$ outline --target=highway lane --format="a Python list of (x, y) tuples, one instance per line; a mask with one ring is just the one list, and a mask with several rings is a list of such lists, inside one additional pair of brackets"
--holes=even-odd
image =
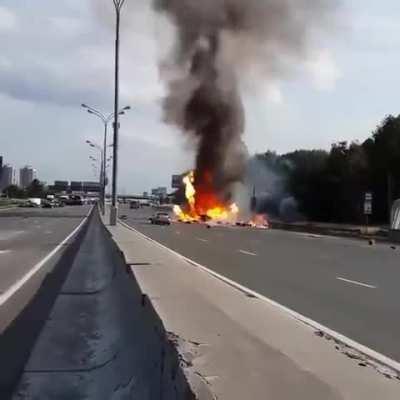
[(400, 320), (398, 316), (400, 312), (399, 290), (400, 278), (400, 248), (393, 249), (387, 244), (370, 245), (365, 241), (333, 237), (328, 237), (275, 230), (262, 230), (232, 227), (218, 227), (207, 229), (204, 225), (175, 223), (168, 227), (151, 225), (146, 221), (151, 211), (128, 210), (125, 206), (121, 212), (127, 216), (126, 222), (148, 236), (195, 261), (241, 284), (369, 347), (400, 362)]
[(89, 205), (79, 207), (68, 207), (52, 209), (20, 208), (8, 210), (0, 211), (0, 296), (4, 293), (49, 253), (75, 229), (87, 215), (90, 209)]

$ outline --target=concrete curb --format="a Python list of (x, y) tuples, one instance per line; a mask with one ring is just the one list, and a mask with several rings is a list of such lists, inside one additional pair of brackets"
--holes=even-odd
[(137, 234), (164, 249), (168, 251), (196, 267), (240, 291), (250, 296), (266, 302), (284, 312), (315, 330), (320, 335), (328, 339), (332, 339), (336, 342), (355, 350), (374, 362), (378, 363), (377, 369), (384, 368), (389, 368), (394, 376), (400, 377), (400, 363), (361, 344), (301, 314), (244, 286), (221, 275), (169, 248), (143, 234), (119, 219), (119, 223), (126, 228), (133, 231)]

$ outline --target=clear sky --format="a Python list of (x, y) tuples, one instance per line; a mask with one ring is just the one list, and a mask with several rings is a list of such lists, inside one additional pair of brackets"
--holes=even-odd
[[(65, 0), (61, 1), (47, 0), (3, 0), (0, 4), (0, 99), (1, 118), (0, 153), (15, 168), (31, 163), (38, 171), (39, 178), (48, 182), (55, 180), (94, 180), (88, 156), (94, 154), (85, 143), (86, 139), (102, 142), (102, 127), (99, 121), (82, 111), (80, 104), (85, 102), (106, 112), (113, 110), (113, 17), (110, 0)], [(400, 59), (400, 2), (393, 0), (345, 0), (335, 18), (335, 27), (326, 34), (314, 37), (307, 57), (292, 68), (292, 74), (284, 79), (271, 81), (266, 78), (256, 83), (259, 90), (244, 90), (247, 125), (245, 139), (250, 152), (261, 152), (268, 149), (284, 152), (300, 148), (329, 148), (332, 142), (340, 140), (364, 140), (388, 113), (399, 114), (400, 102), (398, 98)], [(121, 71), (121, 106), (129, 104), (133, 109), (121, 120), (120, 185), (122, 192), (141, 192), (155, 186), (169, 185), (171, 175), (191, 166), (193, 158), (192, 152), (180, 133), (162, 122), (160, 107), (163, 90), (157, 67), (158, 60), (170, 38), (150, 9), (148, 1), (126, 0), (127, 6), (123, 19)]]

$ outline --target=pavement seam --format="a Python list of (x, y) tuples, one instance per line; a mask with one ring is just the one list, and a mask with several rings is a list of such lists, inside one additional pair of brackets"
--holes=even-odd
[(324, 333), (324, 334), (349, 347), (355, 349), (359, 352), (382, 365), (390, 368), (399, 374), (400, 374), (400, 363), (362, 344), (311, 319), (297, 312), (292, 309), (277, 302), (234, 281), (198, 263), (175, 251), (155, 240), (147, 236), (133, 227), (119, 220), (119, 224), (175, 255), (192, 265), (233, 287), (250, 296), (264, 301), (286, 313), (293, 317), (295, 319), (316, 330)]

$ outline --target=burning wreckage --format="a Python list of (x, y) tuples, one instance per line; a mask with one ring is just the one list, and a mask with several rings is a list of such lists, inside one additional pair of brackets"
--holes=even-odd
[(188, 137), (196, 149), (195, 169), (183, 178), (186, 192), (186, 205), (175, 207), (175, 213), (182, 222), (221, 222), (264, 227), (269, 225), (264, 216), (255, 216), (250, 222), (240, 223), (239, 209), (234, 200), (235, 190), (245, 175), (248, 152), (242, 139), (245, 128), (245, 116), (241, 93), (247, 77), (253, 84), (258, 75), (267, 80), (279, 79), (286, 75), (289, 58), (293, 60), (303, 58), (308, 34), (315, 24), (327, 25), (329, 13), (335, 2), (331, 0), (296, 0), (153, 0), (154, 9), (162, 15), (172, 24), (176, 40), (170, 55), (160, 63), (160, 74), (165, 84), (167, 93), (163, 103), (164, 122), (174, 125)]
[(227, 224), (245, 227), (253, 227), (267, 229), (269, 225), (265, 215), (254, 215), (252, 219), (244, 221), (240, 220), (239, 208), (234, 202), (227, 205), (222, 203), (213, 192), (198, 194), (194, 186), (195, 178), (194, 171), (192, 171), (182, 179), (185, 186), (186, 205), (182, 206), (174, 205), (174, 212), (177, 217), (178, 221), (187, 223), (200, 222), (206, 223), (209, 227), (215, 224)]

